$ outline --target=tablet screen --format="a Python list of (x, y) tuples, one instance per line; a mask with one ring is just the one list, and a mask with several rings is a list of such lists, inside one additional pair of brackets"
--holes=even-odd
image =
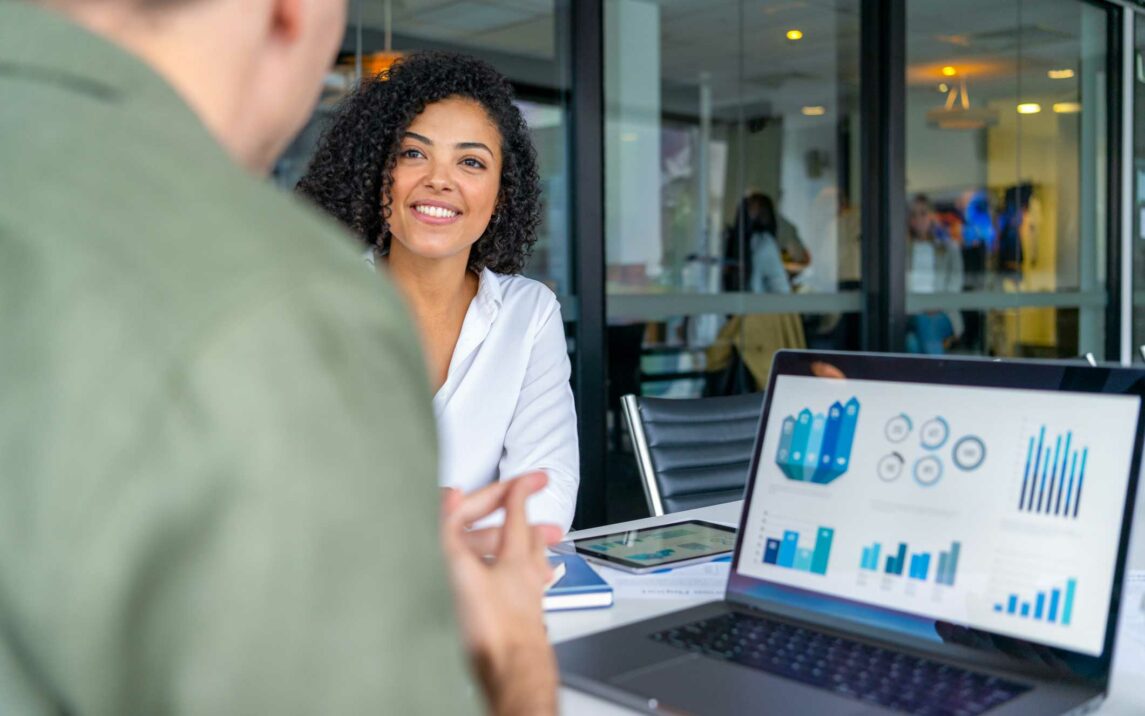
[(660, 566), (682, 561), (731, 552), (735, 544), (735, 528), (699, 521), (688, 521), (574, 541), (577, 552), (631, 567), (643, 568)]

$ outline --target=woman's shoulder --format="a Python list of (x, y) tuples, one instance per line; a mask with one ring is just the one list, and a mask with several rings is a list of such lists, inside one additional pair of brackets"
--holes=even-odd
[(512, 308), (540, 308), (550, 310), (558, 306), (558, 301), (552, 289), (543, 282), (520, 275), (502, 274), (488, 271), (497, 282), (504, 306)]

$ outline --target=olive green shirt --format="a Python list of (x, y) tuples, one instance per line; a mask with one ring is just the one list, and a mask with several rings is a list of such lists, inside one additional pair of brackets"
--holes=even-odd
[(18, 0), (0, 0), (0, 714), (449, 714), (476, 710), (438, 544), (438, 496), (431, 398), (414, 334), (390, 287), (362, 268), (352, 242), (315, 213), (237, 168), (174, 91), (146, 65), (104, 40)]

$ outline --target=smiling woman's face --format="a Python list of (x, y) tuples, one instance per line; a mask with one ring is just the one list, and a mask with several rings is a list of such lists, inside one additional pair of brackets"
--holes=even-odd
[(501, 134), (481, 105), (471, 100), (451, 98), (428, 105), (413, 121), (402, 139), (392, 177), (390, 228), (393, 238), (390, 251), (405, 251), (425, 259), (445, 259), (464, 256), (467, 263), (470, 248), (485, 232), (497, 203), (502, 166)]

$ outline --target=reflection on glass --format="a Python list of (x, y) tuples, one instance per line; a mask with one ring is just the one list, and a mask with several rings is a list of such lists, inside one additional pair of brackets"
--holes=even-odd
[[(909, 350), (1037, 357), (1074, 356), (1083, 351), (1103, 350), (1106, 115), (1106, 9), (1078, 0), (1008, 0), (959, 6), (958, 13), (941, 0), (921, 0), (907, 4), (907, 188), (914, 200), (908, 201), (911, 250), (908, 265)], [(1022, 307), (1028, 294), (1041, 294), (1040, 307)]]
[[(860, 240), (858, 210), (858, 0), (834, 0), (814, 4), (769, 0), (604, 0), (605, 159), (605, 239), (610, 413), (616, 416), (624, 392), (678, 398), (731, 395), (760, 390), (767, 382), (774, 354), (784, 348), (856, 349), (859, 345)], [(639, 486), (619, 418), (611, 419), (610, 504), (629, 489), (639, 500)]]
[[(766, 382), (776, 350), (811, 346), (840, 349), (858, 348), (858, 303), (834, 302), (840, 291), (856, 291), (860, 275), (860, 242), (857, 206), (858, 46), (858, 1), (844, 0), (815, 6), (771, 0), (705, 1), (605, 0), (604, 9), (605, 51), (605, 237), (609, 332), (609, 384), (632, 392), (673, 397), (727, 395), (757, 390)], [(814, 293), (833, 297), (807, 311), (799, 301)], [(623, 390), (609, 390), (614, 409)]]
[[(614, 295), (740, 292), (763, 293), (833, 293), (859, 279), (859, 228), (853, 200), (857, 151), (850, 127), (857, 123), (858, 3), (830, 2), (827, 8), (774, 1), (734, 2), (607, 0), (605, 7), (606, 260), (609, 292)], [(785, 39), (791, 27), (802, 27), (799, 42)], [(622, 299), (610, 314), (630, 316)]]

